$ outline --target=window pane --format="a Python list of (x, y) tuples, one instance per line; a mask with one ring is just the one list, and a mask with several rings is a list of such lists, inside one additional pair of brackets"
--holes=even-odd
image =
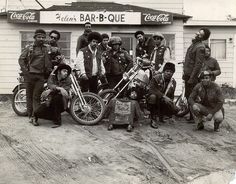
[(224, 39), (211, 39), (210, 44), (211, 51), (211, 55), (213, 58), (220, 59), (226, 59), (226, 40)]

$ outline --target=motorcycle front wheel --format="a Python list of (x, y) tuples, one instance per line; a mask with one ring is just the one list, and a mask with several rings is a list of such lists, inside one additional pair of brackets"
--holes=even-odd
[(105, 109), (105, 105), (102, 99), (97, 95), (93, 93), (89, 92), (84, 92), (83, 95), (84, 100), (85, 98), (86, 104), (84, 105), (82, 105), (79, 97), (77, 96), (73, 97), (70, 104), (70, 112), (73, 119), (80, 124), (87, 125), (94, 125), (98, 123), (103, 117), (103, 116)]
[(176, 106), (180, 109), (179, 111), (175, 116), (179, 117), (183, 117), (187, 114), (189, 113), (189, 109), (188, 102), (185, 96), (183, 99), (181, 94), (177, 99), (175, 103)]
[(15, 90), (14, 90), (12, 102), (12, 107), (15, 113), (20, 116), (27, 116), (27, 112), (26, 95), (26, 88), (22, 86), (17, 87)]

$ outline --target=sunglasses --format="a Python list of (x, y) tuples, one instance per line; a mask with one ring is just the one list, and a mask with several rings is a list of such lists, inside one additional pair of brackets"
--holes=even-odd
[(59, 38), (52, 36), (49, 37), (52, 39), (57, 40)]

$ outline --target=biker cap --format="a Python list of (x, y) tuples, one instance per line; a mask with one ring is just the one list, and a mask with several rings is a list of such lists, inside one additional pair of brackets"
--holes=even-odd
[(54, 72), (54, 74), (57, 74), (57, 72), (62, 70), (63, 69), (67, 69), (68, 73), (68, 77), (71, 73), (71, 67), (69, 65), (65, 64), (61, 63), (63, 64), (59, 64)]
[(168, 62), (164, 65), (163, 70), (163, 71), (167, 70), (171, 70), (174, 74), (175, 70), (175, 64), (170, 62)]
[(163, 41), (164, 37), (163, 34), (159, 33), (161, 32), (156, 32), (154, 33), (153, 33), (152, 37), (155, 38), (153, 37), (158, 37), (162, 38)]
[(38, 35), (45, 35), (46, 37), (46, 33), (45, 30), (41, 29), (37, 29), (35, 32), (34, 38)]

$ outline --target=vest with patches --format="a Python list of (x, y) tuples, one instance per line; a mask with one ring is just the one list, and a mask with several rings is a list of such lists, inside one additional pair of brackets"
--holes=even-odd
[[(93, 55), (88, 46), (81, 49), (82, 53), (83, 51), (84, 61), (84, 66), (86, 74), (89, 78), (92, 77), (93, 65)], [(96, 59), (97, 63), (98, 71), (97, 75), (100, 75), (101, 73), (101, 54), (97, 49), (96, 55)]]
[[(167, 47), (162, 45), (162, 46), (159, 47), (154, 49), (151, 55), (151, 61), (155, 61), (155, 70), (159, 70), (160, 66), (163, 64), (164, 60), (164, 55), (165, 51), (167, 48)], [(157, 57), (153, 58), (155, 55), (155, 51), (156, 52), (156, 56)]]

